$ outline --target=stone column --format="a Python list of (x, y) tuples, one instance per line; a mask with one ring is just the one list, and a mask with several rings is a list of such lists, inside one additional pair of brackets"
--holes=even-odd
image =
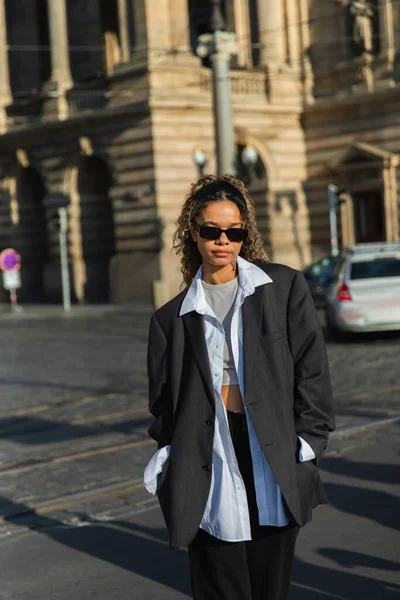
[(388, 61), (389, 68), (392, 68), (396, 53), (394, 34), (394, 29), (393, 8), (391, 0), (383, 0), (379, 5), (380, 41), (381, 39), (381, 53)]
[(5, 12), (5, 5), (4, 0), (0, 0), (0, 134), (5, 132), (7, 129), (7, 120), (6, 107), (12, 103), (12, 96), (10, 84), (8, 58), (6, 25)]
[(135, 39), (135, 64), (138, 65), (138, 59), (148, 63), (159, 62), (161, 54), (170, 48), (171, 43), (170, 30), (169, 5), (167, 0), (135, 0), (133, 4)]
[(300, 70), (300, 21), (299, 8), (297, 0), (286, 0), (287, 28), (287, 32), (289, 52), (289, 64), (296, 70)]
[(171, 46), (174, 48), (182, 48), (187, 47), (189, 50), (190, 44), (189, 36), (190, 32), (189, 23), (189, 13), (187, 0), (169, 0), (169, 10), (170, 32), (170, 36)]
[(299, 4), (300, 14), (299, 18), (300, 24), (301, 56), (302, 79), (303, 97), (307, 103), (313, 103), (314, 99), (313, 95), (314, 81), (312, 66), (310, 58), (310, 36), (309, 23), (308, 0), (300, 0)]
[(123, 63), (129, 62), (131, 56), (130, 43), (129, 29), (128, 24), (128, 17), (127, 0), (118, 0), (118, 8), (119, 30), (121, 48), (122, 60)]
[(260, 55), (260, 63), (263, 65), (277, 65), (282, 64), (285, 60), (285, 37), (284, 16), (282, 0), (257, 0), (259, 32), (260, 42), (263, 46)]
[(148, 51), (150, 54), (149, 58), (151, 62), (154, 60), (159, 61), (159, 54), (170, 48), (171, 43), (170, 30), (169, 7), (168, 0), (146, 0), (145, 6), (147, 37)]
[(58, 99), (58, 111), (60, 120), (68, 117), (68, 108), (64, 93), (73, 86), (70, 68), (68, 42), (67, 15), (66, 10), (66, 0), (48, 0), (49, 27), (50, 31), (51, 57), (51, 64), (52, 68), (50, 81), (54, 86), (56, 90), (59, 94)]
[(238, 38), (238, 62), (239, 66), (247, 67), (251, 67), (252, 56), (251, 45), (251, 36), (248, 0), (233, 0), (234, 17), (235, 23), (235, 28)]
[(351, 194), (347, 193), (344, 197), (345, 202), (340, 206), (340, 218), (342, 233), (342, 245), (344, 246), (351, 245), (355, 243), (355, 234), (354, 211), (353, 200)]

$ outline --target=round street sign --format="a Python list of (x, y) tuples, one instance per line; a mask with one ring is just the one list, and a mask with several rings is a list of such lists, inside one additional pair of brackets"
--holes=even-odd
[(9, 248), (4, 250), (0, 254), (0, 269), (5, 272), (10, 271), (16, 271), (20, 269), (21, 263), (21, 257), (13, 248)]

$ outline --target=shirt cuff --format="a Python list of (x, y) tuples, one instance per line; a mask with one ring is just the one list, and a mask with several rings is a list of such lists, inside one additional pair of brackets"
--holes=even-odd
[(297, 436), (300, 442), (299, 457), (300, 462), (304, 462), (315, 459), (315, 454), (308, 442), (304, 440), (301, 436)]
[(145, 469), (144, 474), (144, 485), (148, 492), (153, 495), (157, 495), (157, 477), (162, 471), (165, 464), (169, 457), (170, 453), (170, 445), (161, 448), (153, 455)]

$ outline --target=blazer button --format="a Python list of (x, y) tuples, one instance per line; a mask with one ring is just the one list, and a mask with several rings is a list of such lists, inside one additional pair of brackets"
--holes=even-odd
[(205, 463), (202, 467), (203, 470), (207, 472), (209, 472), (211, 469), (212, 468), (208, 465), (206, 464)]
[(206, 425), (211, 426), (213, 425), (213, 421), (214, 420), (208, 419), (205, 421)]

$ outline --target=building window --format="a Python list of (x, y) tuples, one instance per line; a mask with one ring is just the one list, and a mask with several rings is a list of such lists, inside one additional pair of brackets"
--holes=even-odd
[[(190, 37), (190, 42), (193, 53), (196, 54), (197, 42), (199, 36), (206, 33), (211, 33), (211, 28), (212, 6), (211, 0), (189, 0), (189, 15)], [(225, 3), (221, 1), (221, 12), (225, 20), (226, 18)]]
[(129, 43), (130, 49), (130, 55), (134, 50), (136, 43), (135, 26), (135, 22), (134, 3), (133, 5), (134, 0), (128, 0), (127, 4), (128, 24)]
[(70, 0), (67, 4), (68, 33), (70, 56), (70, 65), (72, 77), (75, 82), (87, 82), (101, 76), (102, 68), (100, 17), (97, 3), (89, 2), (85, 0)]
[(252, 64), (256, 67), (260, 64), (260, 39), (259, 22), (257, 0), (249, 0), (248, 4), (249, 10), (250, 33), (251, 45)]
[(393, 16), (394, 38), (394, 44), (396, 55), (399, 56), (400, 54), (400, 3), (398, 2), (395, 4), (393, 4)]
[(48, 14), (47, 3), (45, 0), (38, 0), (36, 4), (37, 18), (37, 25), (39, 49), (40, 79), (42, 83), (46, 82), (50, 77), (51, 71), (51, 56), (49, 32)]
[(32, 0), (25, 4), (20, 0), (5, 0), (7, 38), (9, 47), (8, 54), (11, 87), (14, 99), (23, 99), (37, 92), (45, 81), (50, 77), (50, 56), (47, 8), (46, 0)]
[(115, 65), (119, 64), (121, 61), (121, 50), (119, 36), (119, 25), (117, 1), (101, 0), (100, 6), (101, 16), (101, 25), (104, 49), (104, 60), (106, 73), (111, 74)]

